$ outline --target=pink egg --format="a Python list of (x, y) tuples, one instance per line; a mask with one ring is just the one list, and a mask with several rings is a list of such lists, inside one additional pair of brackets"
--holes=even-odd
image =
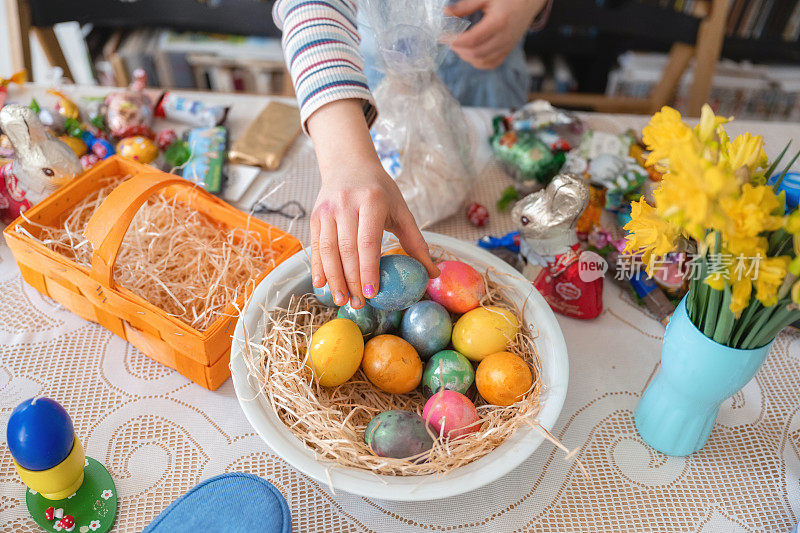
[(441, 434), (445, 437), (456, 438), (478, 431), (480, 427), (479, 415), (473, 403), (463, 394), (449, 390), (442, 390), (430, 397), (423, 408), (423, 417), (432, 427), (437, 435)]
[(441, 274), (438, 278), (429, 280), (427, 292), (432, 300), (439, 303), (451, 312), (459, 314), (469, 311), (479, 306), (481, 298), (487, 293), (482, 276), (471, 265), (458, 261), (445, 261), (437, 264)]

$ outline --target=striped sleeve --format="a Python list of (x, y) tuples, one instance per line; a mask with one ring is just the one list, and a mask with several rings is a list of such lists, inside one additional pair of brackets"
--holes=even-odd
[(368, 125), (375, 119), (375, 105), (363, 70), (364, 64), (359, 49), (360, 40), (355, 22), (357, 0), (278, 0), (273, 7), (273, 17), (277, 26), (283, 31), (282, 43), (287, 67), (292, 79), (301, 113), (301, 119), (304, 129), (308, 117), (323, 105), (337, 100), (354, 98), (362, 100)]

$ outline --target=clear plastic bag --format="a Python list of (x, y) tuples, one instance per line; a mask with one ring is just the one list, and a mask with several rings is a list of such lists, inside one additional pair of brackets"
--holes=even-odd
[(446, 42), (450, 42), (469, 25), (469, 21), (444, 15), (445, 0), (361, 0), (360, 5), (374, 33), (381, 68), (386, 75), (373, 93), (380, 113), (372, 129), (373, 140), (385, 169), (396, 181), (419, 226), (426, 227), (459, 211), (475, 179), (471, 156), (467, 120), (460, 105), (437, 75), (437, 69), (446, 51)]

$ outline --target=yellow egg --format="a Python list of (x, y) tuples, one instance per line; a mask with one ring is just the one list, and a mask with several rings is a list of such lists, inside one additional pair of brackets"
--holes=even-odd
[(508, 310), (492, 306), (476, 308), (462, 315), (453, 328), (452, 341), (454, 349), (473, 361), (480, 361), (488, 355), (505, 350), (508, 344), (515, 336), (519, 328), (519, 322), (513, 313)]
[(87, 153), (88, 148), (86, 144), (83, 140), (67, 135), (61, 135), (58, 139), (68, 145), (77, 156), (80, 157)]
[(350, 379), (360, 366), (364, 351), (364, 342), (362, 333), (356, 324), (349, 319), (337, 318), (326, 323), (313, 333), (309, 350), (308, 365), (312, 370), (319, 384), (326, 387), (338, 386)]
[(145, 164), (149, 164), (157, 158), (159, 151), (157, 145), (149, 138), (142, 136), (126, 137), (118, 142), (117, 148), (117, 152), (122, 156), (126, 158), (135, 160)]

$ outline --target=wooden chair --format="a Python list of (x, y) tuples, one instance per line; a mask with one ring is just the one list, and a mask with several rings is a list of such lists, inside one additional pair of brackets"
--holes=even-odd
[(544, 99), (559, 107), (586, 109), (600, 112), (615, 113), (652, 114), (671, 101), (677, 90), (682, 77), (693, 57), (695, 61), (693, 81), (689, 91), (686, 111), (689, 116), (699, 116), (702, 105), (707, 102), (710, 95), (713, 76), (721, 53), (730, 3), (729, 0), (706, 0), (705, 13), (700, 23), (696, 40), (693, 45), (678, 42), (672, 46), (661, 78), (646, 98), (626, 97), (609, 97), (602, 94), (580, 93), (531, 93), (531, 99)]

